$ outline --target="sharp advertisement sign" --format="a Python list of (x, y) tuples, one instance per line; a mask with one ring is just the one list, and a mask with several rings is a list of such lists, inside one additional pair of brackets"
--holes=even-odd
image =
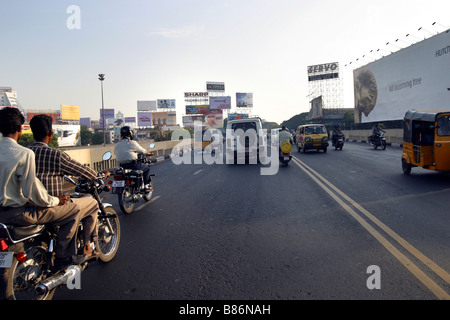
[(450, 32), (447, 31), (412, 45), (364, 66), (353, 71), (354, 82), (355, 122), (360, 123), (394, 120), (401, 120), (409, 109), (450, 109)]

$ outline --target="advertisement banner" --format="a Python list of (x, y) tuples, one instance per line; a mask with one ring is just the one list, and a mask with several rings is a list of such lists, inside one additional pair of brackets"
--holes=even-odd
[(246, 108), (252, 108), (253, 106), (253, 93), (236, 93), (236, 105), (237, 107)]
[(125, 117), (125, 123), (136, 123), (136, 117)]
[(53, 124), (52, 127), (54, 132), (58, 137), (58, 146), (60, 147), (64, 147), (77, 146), (81, 145), (80, 136), (80, 125), (57, 125)]
[(67, 105), (62, 105), (60, 106), (61, 110), (61, 119), (64, 120), (70, 120), (79, 121), (80, 119), (80, 117), (79, 106)]
[(152, 115), (152, 122), (154, 126), (159, 126), (157, 127), (166, 126), (172, 126), (176, 125), (176, 112), (153, 112)]
[(223, 110), (224, 109), (231, 109), (231, 97), (229, 96), (219, 96), (217, 97), (210, 97), (210, 110), (219, 109)]
[(225, 92), (225, 86), (224, 82), (207, 82), (206, 85), (207, 91), (210, 92)]
[(157, 108), (176, 108), (176, 106), (175, 99), (158, 99), (157, 102)]
[(156, 100), (151, 100), (149, 101), (137, 101), (137, 111), (156, 111)]
[[(112, 118), (116, 117), (114, 115), (114, 109), (104, 109), (105, 119), (105, 125), (106, 123), (106, 119)], [(99, 119), (101, 127), (103, 124), (103, 111), (104, 110), (100, 109), (100, 119)]]
[(395, 120), (401, 120), (409, 109), (450, 109), (449, 75), (450, 65), (450, 33), (444, 32), (412, 45), (364, 66), (353, 71), (354, 81), (355, 123)]
[(138, 121), (138, 127), (147, 127), (152, 126), (152, 112), (148, 112), (142, 111), (137, 113)]
[(192, 114), (206, 114), (209, 109), (209, 105), (187, 105), (186, 108), (186, 113), (187, 115)]
[(309, 66), (307, 67), (308, 77), (308, 81), (314, 81), (330, 79), (339, 78), (339, 66), (338, 62), (334, 62), (332, 63), (328, 63), (316, 65)]
[(247, 119), (249, 116), (249, 114), (245, 114), (239, 113), (241, 114), (235, 113), (230, 113), (228, 116), (228, 120), (243, 119)]

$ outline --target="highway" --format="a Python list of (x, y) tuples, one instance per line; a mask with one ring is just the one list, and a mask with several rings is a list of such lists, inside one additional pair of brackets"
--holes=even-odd
[(81, 289), (57, 289), (54, 299), (191, 300), (423, 300), (450, 299), (450, 215), (449, 211), (450, 175), (414, 167), (410, 176), (404, 175), (401, 168), (401, 147), (388, 146), (386, 150), (373, 150), (369, 144), (347, 142), (341, 152), (329, 148), (327, 153), (312, 151), (305, 154), (293, 151), (294, 158), (287, 167), (280, 167), (275, 175), (261, 175), (264, 165), (190, 164), (176, 164), (170, 159), (153, 165), (155, 193), (151, 202), (140, 201), (132, 214), (121, 214), (115, 195), (106, 194), (105, 199), (120, 213), (122, 237), (118, 254), (109, 264), (93, 263), (81, 275)]

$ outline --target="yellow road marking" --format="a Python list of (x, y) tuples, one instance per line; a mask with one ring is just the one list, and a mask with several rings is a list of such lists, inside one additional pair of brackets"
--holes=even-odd
[[(337, 193), (342, 197), (388, 234), (437, 274), (449, 284), (450, 276), (449, 274), (403, 239), (379, 220), (341, 191), (319, 174), (301, 161), (293, 156), (294, 163), (307, 174), (325, 191), (337, 202), (373, 236), (401, 263), (420, 281), (439, 299), (444, 300), (450, 300), (450, 295), (439, 286), (421, 270), (410, 260), (397, 249), (354, 210), (335, 194)], [(331, 187), (336, 193), (332, 193)], [(325, 182), (330, 188), (326, 187)], [(320, 180), (324, 182), (323, 184)]]

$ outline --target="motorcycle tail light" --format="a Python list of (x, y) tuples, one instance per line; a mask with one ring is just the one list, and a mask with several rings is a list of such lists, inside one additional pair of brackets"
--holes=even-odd
[(112, 184), (112, 181), (110, 180), (109, 179), (108, 184)]
[(20, 262), (23, 262), (27, 260), (27, 255), (23, 252), (21, 252), (16, 255), (16, 259)]
[(117, 180), (122, 180), (125, 178), (121, 175), (114, 175), (114, 179)]
[(103, 191), (109, 192), (110, 190), (111, 192), (111, 186), (107, 185), (105, 185), (103, 189)]
[(126, 180), (125, 183), (126, 184), (130, 184), (130, 180)]
[(6, 241), (6, 239), (0, 239), (0, 251), (4, 251), (8, 249), (9, 246), (8, 245)]

